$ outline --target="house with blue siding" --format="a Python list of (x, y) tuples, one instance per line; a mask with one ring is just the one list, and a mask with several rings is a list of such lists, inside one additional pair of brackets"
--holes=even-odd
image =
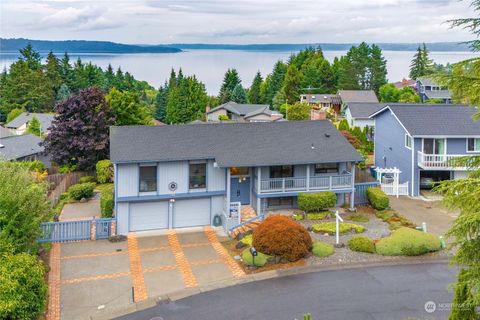
[(333, 191), (337, 196), (337, 204), (354, 206), (354, 165), (363, 159), (328, 120), (315, 121), (301, 121), (258, 123), (226, 123), (155, 126), (133, 126), (111, 127), (110, 136), (110, 156), (115, 171), (115, 208), (118, 234), (124, 234), (135, 231), (189, 227), (222, 224), (229, 227), (241, 223), (244, 211), (260, 216), (270, 209), (296, 207), (297, 195), (302, 192), (316, 192)]
[(480, 155), (480, 122), (474, 122), (473, 116), (478, 110), (474, 108), (460, 105), (402, 104), (389, 104), (371, 116), (375, 122), (374, 155), (376, 167), (385, 169), (390, 168), (396, 168), (400, 170), (399, 183), (408, 183), (410, 196), (419, 196), (421, 188), (431, 188), (433, 182), (445, 180), (466, 178), (467, 174), (467, 168), (455, 163), (455, 159), (470, 155)]
[(440, 100), (446, 104), (452, 104), (451, 92), (444, 86), (442, 86), (437, 83), (431, 78), (427, 77), (423, 77), (416, 80), (416, 88), (418, 93), (420, 97), (420, 102), (424, 103), (431, 99)]

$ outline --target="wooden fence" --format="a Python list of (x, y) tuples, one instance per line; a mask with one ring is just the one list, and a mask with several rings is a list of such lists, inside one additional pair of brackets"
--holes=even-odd
[(370, 169), (371, 168), (360, 169), (357, 165), (355, 172), (355, 182), (358, 183), (375, 182), (376, 180), (372, 175)]
[(53, 174), (46, 177), (46, 182), (48, 183), (49, 187), (48, 199), (53, 207), (57, 205), (60, 199), (61, 194), (67, 191), (70, 186), (74, 184), (78, 183), (81, 177), (91, 175), (91, 172), (71, 172), (73, 173), (59, 174)]

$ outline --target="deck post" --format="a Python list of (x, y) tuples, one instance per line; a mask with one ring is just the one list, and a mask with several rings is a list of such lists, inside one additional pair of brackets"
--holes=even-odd
[(258, 167), (257, 170), (257, 184), (258, 182), (257, 188), (258, 192), (257, 193), (257, 215), (260, 214), (262, 214), (261, 201), (261, 197), (260, 199), (259, 195), (261, 192), (261, 167)]
[(352, 168), (352, 174), (351, 179), (352, 187), (352, 191), (350, 195), (350, 209), (353, 209), (355, 204), (354, 205), (355, 187), (355, 172), (356, 168), (355, 163), (353, 163)]
[(231, 186), (231, 179), (230, 168), (227, 167), (226, 170), (226, 202), (227, 206), (226, 210), (227, 216), (229, 216), (230, 204)]
[(310, 165), (307, 165), (306, 172), (307, 177), (306, 178), (306, 190), (309, 191), (310, 187)]

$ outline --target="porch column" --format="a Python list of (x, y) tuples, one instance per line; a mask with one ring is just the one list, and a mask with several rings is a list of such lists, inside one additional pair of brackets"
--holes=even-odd
[(352, 175), (351, 179), (352, 183), (352, 191), (350, 195), (350, 209), (353, 209), (355, 205), (354, 201), (355, 191), (355, 172), (356, 168), (355, 163), (352, 163)]
[(306, 190), (309, 191), (310, 185), (310, 165), (307, 165), (306, 172)]
[(260, 214), (262, 214), (261, 205), (261, 199), (259, 196), (259, 195), (261, 192), (261, 167), (258, 167), (257, 172), (257, 215)]
[(231, 181), (230, 168), (227, 167), (226, 170), (226, 195), (227, 209), (226, 207), (227, 214), (229, 214), (228, 210), (229, 210), (230, 203), (231, 185)]

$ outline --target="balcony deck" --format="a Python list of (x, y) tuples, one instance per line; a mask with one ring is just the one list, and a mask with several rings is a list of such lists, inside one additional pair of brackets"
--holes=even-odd
[(277, 178), (261, 179), (260, 184), (260, 190), (257, 190), (258, 181), (255, 176), (254, 190), (259, 194), (272, 193), (306, 192), (311, 191), (333, 191), (343, 189), (353, 189), (353, 179), (352, 174), (348, 174), (321, 176), (299, 177)]
[(468, 169), (462, 164), (458, 163), (457, 159), (468, 156), (467, 154), (444, 154), (446, 155), (440, 154), (426, 154), (418, 150), (418, 166), (423, 169), (428, 170), (456, 170), (463, 171)]

